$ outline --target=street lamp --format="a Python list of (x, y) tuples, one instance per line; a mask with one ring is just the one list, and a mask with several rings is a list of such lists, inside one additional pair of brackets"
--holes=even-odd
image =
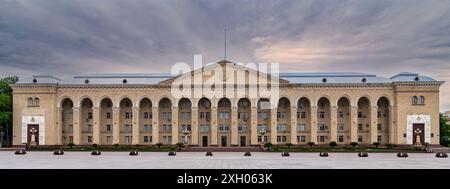
[(188, 144), (187, 135), (189, 134), (189, 130), (185, 129), (181, 132), (184, 134), (184, 143), (187, 144)]
[(264, 137), (267, 132), (265, 128), (263, 128), (259, 130), (258, 133), (262, 136), (261, 141), (263, 144), (265, 142)]

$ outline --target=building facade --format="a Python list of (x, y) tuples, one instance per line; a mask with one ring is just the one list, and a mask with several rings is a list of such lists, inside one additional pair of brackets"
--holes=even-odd
[[(443, 82), (414, 73), (401, 73), (390, 78), (379, 77), (375, 75), (356, 73), (289, 73), (269, 74), (226, 61), (222, 61), (199, 69), (181, 74), (99, 74), (83, 75), (63, 80), (50, 76), (37, 76), (22, 79), (13, 86), (13, 145), (32, 143), (36, 145), (65, 145), (72, 143), (79, 145), (111, 145), (115, 144), (134, 145), (174, 144), (181, 142), (194, 146), (218, 146), (216, 147), (258, 145), (264, 142), (283, 144), (306, 145), (309, 141), (318, 144), (327, 144), (332, 141), (342, 144), (356, 142), (369, 145), (374, 143), (407, 145), (418, 143), (439, 144), (439, 88)], [(215, 68), (226, 70), (218, 82), (223, 90), (232, 89), (232, 93), (209, 97), (204, 88), (204, 84), (216, 74)], [(268, 79), (272, 90), (276, 84), (278, 99), (256, 91), (264, 85), (253, 85), (250, 81), (254, 75), (258, 82)], [(174, 83), (181, 80), (194, 81), (190, 84), (180, 87)], [(189, 88), (188, 93), (174, 95), (174, 85), (180, 91)], [(240, 78), (245, 78), (243, 83), (236, 83)], [(199, 95), (192, 95), (196, 91), (204, 91)], [(195, 78), (199, 78), (201, 83), (195, 82)], [(219, 87), (213, 86), (214, 91)], [(242, 77), (237, 74), (243, 73)]]

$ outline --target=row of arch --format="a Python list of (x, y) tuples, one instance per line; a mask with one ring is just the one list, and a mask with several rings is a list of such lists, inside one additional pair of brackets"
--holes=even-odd
[[(291, 119), (296, 116), (291, 114), (291, 101), (285, 97), (278, 99), (278, 106), (276, 112), (265, 108), (271, 101), (265, 98), (259, 99), (256, 107), (258, 115), (256, 119), (258, 127), (257, 132), (262, 128), (267, 132), (277, 128), (277, 135), (268, 135), (269, 139), (258, 136), (258, 141), (269, 141), (283, 143), (290, 142), (290, 133), (296, 132), (291, 130)], [(139, 124), (139, 132), (152, 132), (141, 127), (152, 124), (151, 112), (154, 106), (150, 98), (144, 98), (140, 101), (138, 106), (134, 105), (130, 98), (123, 98), (119, 103), (119, 111), (120, 139), (115, 139), (113, 143), (132, 144), (131, 134), (133, 129), (131, 116), (133, 106), (139, 108), (139, 117), (144, 117)], [(326, 97), (322, 97), (314, 104), (317, 108), (317, 141), (324, 142), (338, 139), (329, 139), (331, 129), (325, 127), (330, 127), (331, 101)], [(112, 134), (114, 122), (112, 113), (114, 108), (114, 102), (109, 98), (105, 98), (100, 101), (100, 115), (101, 138), (99, 142), (103, 144), (113, 144)], [(93, 131), (92, 124), (92, 117), (94, 104), (90, 98), (83, 98), (79, 109), (81, 117), (80, 122), (82, 136), (79, 140), (93, 143), (92, 135)], [(338, 116), (337, 120), (338, 130), (343, 135), (337, 135), (340, 143), (349, 138), (347, 131), (350, 124), (349, 116), (352, 106), (350, 98), (345, 96), (338, 99), (336, 105)], [(171, 136), (172, 110), (173, 104), (169, 98), (163, 98), (157, 103), (159, 121), (156, 127), (160, 128), (159, 132), (167, 134), (155, 140), (164, 140)], [(207, 143), (211, 143), (211, 133), (212, 101), (206, 98), (202, 98), (197, 102), (198, 112), (198, 132), (208, 133), (207, 138)], [(63, 143), (73, 142), (73, 116), (74, 102), (69, 98), (64, 98), (61, 103), (63, 127), (62, 131)], [(311, 111), (313, 104), (308, 98), (302, 97), (296, 102), (298, 124), (304, 128), (297, 128), (297, 132), (310, 132), (316, 123), (311, 123)], [(192, 100), (185, 98), (178, 100), (178, 116), (180, 131), (192, 130)], [(218, 116), (217, 125), (219, 130), (228, 132), (231, 121), (230, 114), (223, 114), (223, 112), (231, 112), (232, 102), (226, 98), (221, 98), (217, 103)], [(250, 126), (251, 100), (242, 97), (237, 103), (239, 132), (243, 126)], [(368, 97), (362, 97), (357, 101), (358, 118), (365, 118), (373, 107)], [(380, 97), (376, 103), (378, 110), (384, 114), (389, 114), (390, 100), (386, 97)], [(250, 144), (251, 130), (247, 127), (240, 135), (240, 139), (244, 138), (244, 145)], [(313, 135), (298, 138), (298, 142), (314, 141)], [(270, 124), (272, 113), (276, 113), (278, 121), (276, 126)], [(358, 120), (358, 125), (369, 125), (371, 120)], [(190, 141), (192, 135), (188, 133), (183, 140)], [(357, 130), (365, 135), (363, 126)], [(388, 128), (388, 122), (385, 118), (384, 127)], [(225, 142), (227, 146), (231, 137), (226, 138)], [(387, 135), (388, 130), (384, 129), (381, 133)], [(142, 143), (141, 134), (137, 143)], [(358, 142), (368, 142), (367, 138)], [(387, 136), (378, 136), (385, 138)]]

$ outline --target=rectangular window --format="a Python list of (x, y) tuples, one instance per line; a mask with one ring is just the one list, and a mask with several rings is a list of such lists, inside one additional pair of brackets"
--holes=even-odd
[(344, 142), (344, 136), (340, 135), (339, 137), (338, 135), (338, 142), (340, 142), (340, 143)]
[(221, 132), (228, 132), (229, 130), (229, 125), (225, 125), (219, 124), (218, 126), (218, 130)]
[(297, 118), (301, 118), (302, 119), (306, 118), (306, 112), (297, 112)]
[(363, 129), (363, 124), (358, 124), (358, 131), (362, 131)]
[(107, 119), (111, 119), (111, 112), (106, 112), (106, 117)]
[(172, 140), (172, 136), (163, 136), (163, 143), (170, 144)]
[(286, 112), (277, 112), (277, 119), (286, 119)]
[(382, 124), (377, 124), (377, 130), (380, 131), (382, 130)]
[(69, 133), (73, 133), (73, 126), (71, 123), (68, 127), (68, 131)]
[(244, 124), (240, 124), (242, 125), (238, 125), (238, 131), (243, 132), (249, 131), (248, 130), (248, 125)]
[(258, 112), (258, 118), (261, 119), (268, 119), (268, 115), (267, 112)]
[(130, 119), (132, 116), (131, 112), (125, 112), (125, 117), (126, 119)]
[(325, 118), (325, 112), (319, 112), (319, 118)]
[(90, 143), (92, 143), (92, 136), (88, 136), (87, 138), (87, 142)]
[(228, 112), (219, 112), (218, 114), (218, 118), (221, 119), (230, 119), (230, 113)]
[(377, 117), (380, 118), (382, 117), (382, 115), (381, 111), (378, 111), (377, 113)]
[(87, 125), (87, 131), (89, 132), (93, 132), (93, 128), (92, 125), (88, 124), (90, 125)]
[(279, 132), (283, 132), (287, 131), (287, 125), (285, 124), (278, 124), (277, 127), (277, 131)]
[(200, 132), (209, 132), (210, 130), (210, 125), (205, 125), (204, 124), (200, 125), (200, 129), (199, 127)]
[(87, 114), (87, 119), (92, 119), (92, 114), (93, 113), (89, 112)]
[(325, 125), (323, 124), (319, 124), (319, 129), (320, 131), (324, 131), (325, 129)]
[(112, 142), (112, 137), (110, 136), (106, 136), (106, 142), (107, 144), (111, 144)]
[(172, 125), (168, 124), (170, 125), (164, 124), (161, 126), (161, 131), (164, 132), (171, 132), (172, 128)]
[(358, 136), (358, 142), (362, 143), (363, 141), (363, 137), (362, 136)]
[(144, 136), (144, 143), (151, 143), (152, 141), (152, 136)]
[(111, 130), (111, 125), (106, 125), (105, 130), (108, 132), (112, 131)]
[(128, 124), (125, 124), (125, 131), (127, 132), (131, 132), (132, 130), (132, 125)]
[(344, 124), (337, 124), (337, 130), (340, 131), (344, 131)]
[(297, 131), (301, 131), (299, 132), (305, 131), (305, 124), (298, 124), (297, 127)]
[(321, 143), (325, 142), (325, 136), (319, 136), (319, 142), (323, 142)]
[(268, 128), (267, 125), (265, 125), (259, 124), (257, 127), (258, 132), (264, 132), (262, 131), (267, 132), (268, 132)]
[(277, 142), (283, 142), (281, 140), (281, 136), (277, 136)]
[(380, 144), (382, 140), (382, 136), (377, 136), (377, 142), (380, 142)]
[(191, 125), (181, 125), (181, 132), (190, 132), (191, 130)]
[(249, 114), (246, 112), (240, 112), (238, 115), (238, 119), (243, 119), (241, 120), (247, 121), (249, 118)]
[(151, 132), (152, 130), (152, 125), (144, 125), (143, 130), (143, 131), (147, 132)]
[(358, 118), (363, 118), (363, 112), (360, 111), (359, 110), (357, 114)]
[(131, 144), (132, 140), (132, 136), (125, 136), (125, 143), (130, 144)]
[(181, 119), (183, 120), (187, 120), (191, 119), (191, 112), (182, 112), (181, 115)]
[(152, 119), (152, 114), (148, 112), (144, 112), (144, 119)]
[(306, 137), (304, 136), (297, 136), (297, 141), (300, 142), (306, 142)]
[(69, 136), (69, 143), (73, 143), (73, 136)]
[(338, 116), (339, 118), (343, 118), (344, 116), (344, 112), (340, 111), (339, 113), (338, 111)]
[(262, 136), (258, 136), (258, 142), (262, 142)]

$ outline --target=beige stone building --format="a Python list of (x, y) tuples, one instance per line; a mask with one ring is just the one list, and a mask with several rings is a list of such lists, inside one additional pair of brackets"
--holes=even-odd
[[(16, 84), (12, 86), (14, 95), (13, 110), (13, 141), (14, 145), (29, 143), (40, 145), (66, 145), (72, 142), (77, 145), (89, 145), (93, 144), (106, 145), (143, 145), (187, 143), (193, 146), (248, 146), (268, 142), (275, 144), (284, 144), (305, 145), (309, 142), (323, 145), (335, 140), (338, 144), (349, 144), (354, 141), (363, 144), (372, 144), (377, 141), (383, 144), (414, 144), (418, 142), (434, 144), (439, 144), (439, 88), (443, 82), (414, 73), (401, 73), (390, 78), (358, 73), (289, 73), (269, 74), (226, 61), (222, 61), (199, 69), (181, 74), (98, 74), (82, 75), (67, 79), (60, 79), (50, 76), (37, 76), (22, 79)], [(209, 93), (204, 87), (210, 78), (218, 74), (216, 68), (223, 68), (222, 79), (211, 88), (215, 91), (219, 88), (232, 91), (218, 96), (208, 97)], [(270, 83), (270, 90), (277, 89), (277, 100), (258, 91), (263, 86), (261, 82), (266, 80)], [(184, 80), (195, 81), (188, 85), (176, 85), (175, 82)], [(174, 94), (174, 85), (179, 91), (188, 90), (181, 94)], [(250, 82), (254, 76), (257, 84)], [(244, 82), (238, 83), (241, 78)]]

